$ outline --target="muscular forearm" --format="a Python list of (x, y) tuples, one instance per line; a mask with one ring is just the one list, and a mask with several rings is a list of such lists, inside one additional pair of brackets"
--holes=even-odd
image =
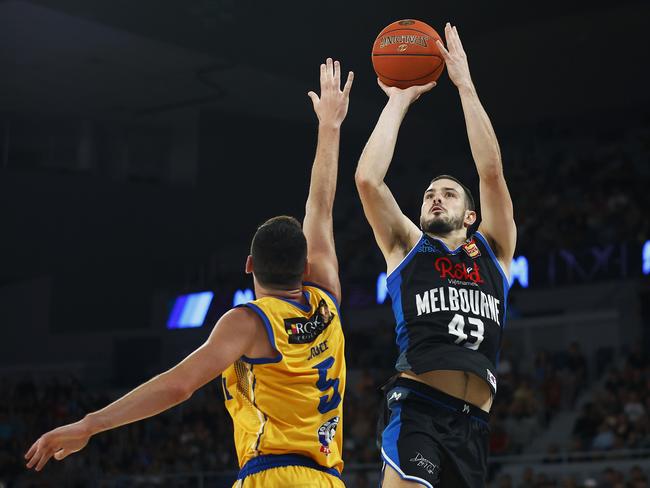
[(383, 182), (393, 157), (395, 147), (400, 126), (408, 108), (409, 104), (395, 95), (389, 99), (366, 145), (360, 158), (356, 172), (357, 182), (363, 182), (378, 185)]
[(319, 213), (331, 216), (335, 195), (337, 179), (340, 136), (340, 128), (325, 124), (320, 124), (318, 131), (318, 140), (315, 159), (312, 168), (309, 194), (306, 205), (307, 214)]
[(187, 399), (189, 395), (182, 386), (172, 383), (167, 373), (163, 373), (143, 384), (101, 410), (89, 414), (82, 420), (91, 435), (146, 418), (153, 416), (174, 406)]
[(475, 89), (472, 83), (469, 82), (459, 87), (459, 92), (463, 109), (471, 151), (480, 177), (485, 178), (502, 174), (501, 155), (497, 139), (489, 118), (481, 104)]

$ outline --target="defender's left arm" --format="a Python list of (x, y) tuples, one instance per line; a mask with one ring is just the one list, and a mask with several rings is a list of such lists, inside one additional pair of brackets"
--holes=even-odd
[(333, 294), (340, 303), (341, 289), (338, 273), (338, 262), (335, 249), (333, 229), (333, 206), (336, 189), (339, 153), (340, 129), (348, 110), (349, 96), (353, 79), (353, 72), (349, 73), (343, 89), (341, 89), (341, 72), (340, 63), (329, 58), (320, 67), (320, 97), (314, 92), (308, 93), (319, 121), (317, 149), (312, 169), (310, 185), (303, 225), (303, 231), (307, 240), (309, 269), (306, 279), (322, 286)]
[(467, 59), (456, 27), (447, 23), (445, 30), (447, 49), (441, 42), (436, 41), (446, 63), (449, 76), (459, 91), (465, 119), (472, 155), (476, 165), (480, 180), (480, 206), (482, 219), (479, 229), (489, 241), (497, 257), (508, 273), (514, 253), (516, 242), (516, 226), (514, 220), (513, 205), (504, 176), (499, 145), (494, 131), (488, 116), (480, 102), (470, 75)]

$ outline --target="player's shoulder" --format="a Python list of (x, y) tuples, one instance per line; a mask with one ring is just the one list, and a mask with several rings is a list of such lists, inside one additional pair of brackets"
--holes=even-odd
[(230, 324), (235, 326), (243, 332), (247, 329), (253, 329), (262, 323), (260, 316), (251, 308), (246, 305), (234, 307), (223, 314), (219, 320), (218, 324)]

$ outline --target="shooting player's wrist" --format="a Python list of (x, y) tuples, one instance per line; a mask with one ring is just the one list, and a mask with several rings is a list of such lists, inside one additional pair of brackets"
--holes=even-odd
[(338, 122), (331, 120), (324, 120), (319, 122), (319, 133), (333, 134), (337, 134), (340, 130), (341, 125), (342, 121)]
[(471, 78), (460, 81), (456, 86), (461, 96), (476, 96), (476, 90), (472, 82)]

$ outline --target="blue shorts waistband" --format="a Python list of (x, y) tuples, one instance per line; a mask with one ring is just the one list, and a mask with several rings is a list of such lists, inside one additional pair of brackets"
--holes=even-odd
[(437, 404), (465, 416), (469, 416), (484, 423), (489, 423), (489, 414), (478, 407), (467, 403), (461, 399), (454, 397), (421, 382), (406, 378), (398, 377), (391, 386), (391, 388), (400, 387), (408, 389), (417, 396), (431, 403)]
[(334, 468), (328, 468), (318, 464), (312, 459), (305, 456), (293, 454), (285, 455), (261, 455), (251, 459), (240, 469), (237, 480), (245, 479), (248, 476), (273, 468), (288, 466), (300, 466), (309, 468), (324, 472), (339, 478), (341, 477), (340, 473)]

